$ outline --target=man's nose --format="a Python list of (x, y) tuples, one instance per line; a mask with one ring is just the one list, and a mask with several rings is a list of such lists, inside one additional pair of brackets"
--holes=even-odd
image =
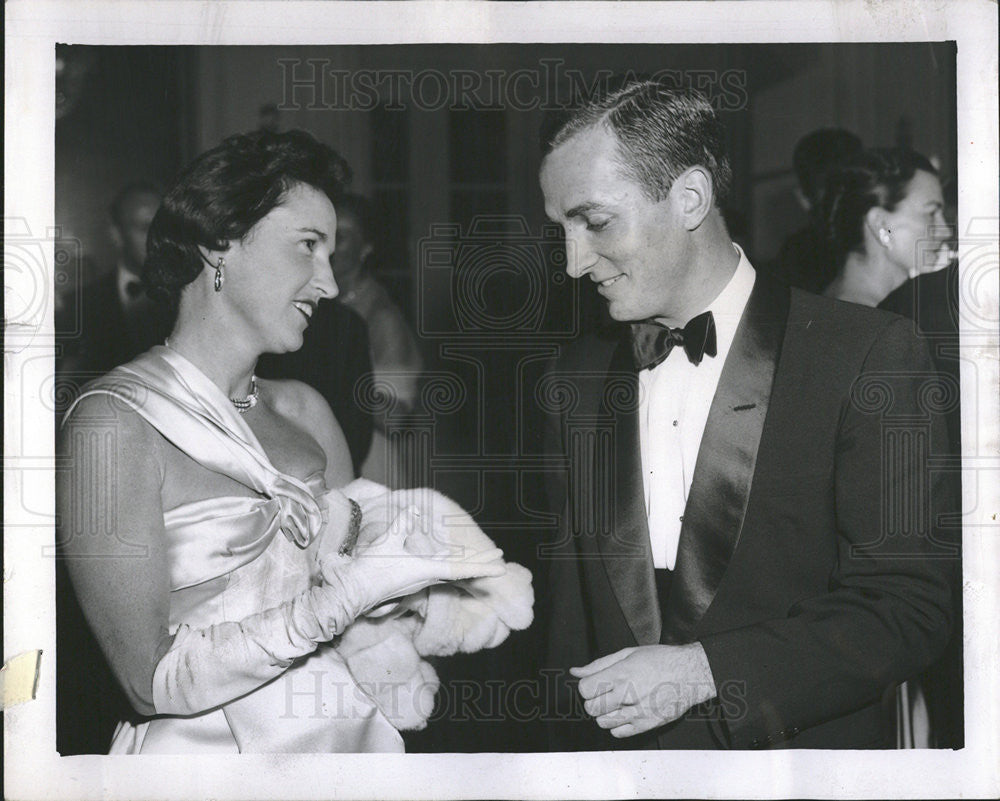
[(580, 278), (591, 270), (596, 262), (596, 256), (586, 242), (584, 238), (567, 234), (566, 239), (566, 269), (569, 276), (575, 279)]

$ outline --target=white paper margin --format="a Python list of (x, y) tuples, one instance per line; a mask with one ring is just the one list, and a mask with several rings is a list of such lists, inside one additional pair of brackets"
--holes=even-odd
[[(604, 754), (535, 754), (180, 757), (57, 757), (55, 749), (53, 574), (51, 561), (40, 554), (53, 540), (52, 526), (33, 523), (52, 515), (52, 459), (19, 459), (18, 442), (31, 441), (31, 453), (52, 452), (52, 419), (37, 412), (37, 398), (23, 397), (16, 383), (26, 370), (51, 370), (51, 351), (19, 347), (16, 326), (8, 326), (5, 356), (5, 558), (4, 565), (5, 659), (39, 646), (44, 652), (37, 700), (5, 710), (5, 797), (13, 799), (112, 798), (132, 799), (397, 798), (626, 798), (659, 797), (740, 798), (798, 797), (937, 798), (1000, 796), (998, 775), (1000, 628), (998, 621), (1000, 473), (998, 466), (998, 366), (996, 340), (977, 354), (976, 372), (963, 369), (963, 440), (978, 445), (965, 453), (966, 501), (975, 501), (964, 540), (966, 639), (966, 747), (963, 751), (781, 752), (647, 752)], [(631, 42), (906, 41), (957, 40), (961, 233), (997, 217), (997, 5), (988, 1), (907, 1), (605, 3), (329, 2), (36, 2), (16, 0), (5, 5), (5, 217), (23, 219), (35, 236), (53, 226), (54, 43), (107, 44), (338, 44), (444, 42)], [(35, 276), (10, 269), (4, 273), (6, 310), (30, 308)], [(996, 225), (966, 247), (992, 245), (986, 257), (996, 263)], [(996, 310), (997, 288), (988, 282), (977, 302)], [(41, 335), (51, 334), (51, 313), (39, 322)]]

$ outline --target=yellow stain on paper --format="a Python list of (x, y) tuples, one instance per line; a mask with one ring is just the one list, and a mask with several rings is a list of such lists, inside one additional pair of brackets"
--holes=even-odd
[(4, 664), (0, 673), (0, 687), (2, 687), (2, 708), (5, 709), (10, 706), (34, 699), (36, 694), (39, 674), (41, 650), (34, 650), (17, 655)]

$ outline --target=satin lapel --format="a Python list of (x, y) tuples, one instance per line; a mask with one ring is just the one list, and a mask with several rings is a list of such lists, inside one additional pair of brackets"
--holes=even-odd
[[(611, 469), (606, 481), (597, 484), (609, 488), (613, 512), (611, 532), (598, 532), (597, 541), (613, 591), (637, 643), (641, 645), (659, 643), (661, 622), (653, 569), (644, 499), (638, 427), (638, 378), (633, 366), (627, 336), (614, 350), (600, 400), (601, 410), (613, 424), (613, 463), (609, 466), (594, 465), (595, 471)], [(595, 493), (594, 503), (603, 504), (602, 493)]]
[(789, 290), (757, 274), (755, 285), (725, 363), (700, 446), (681, 532), (665, 628), (667, 642), (691, 642), (695, 627), (710, 605), (739, 541), (749, 497), (759, 446), (788, 315)]

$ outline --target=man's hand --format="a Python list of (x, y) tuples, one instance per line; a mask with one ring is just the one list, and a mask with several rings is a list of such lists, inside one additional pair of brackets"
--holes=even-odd
[(585, 711), (594, 717), (601, 728), (608, 729), (613, 736), (623, 738), (642, 733), (677, 719), (694, 706), (715, 697), (716, 689), (708, 661), (700, 642), (681, 646), (658, 645), (627, 648), (598, 659), (583, 667), (570, 668), (570, 673), (579, 679), (579, 691), (584, 701)]

